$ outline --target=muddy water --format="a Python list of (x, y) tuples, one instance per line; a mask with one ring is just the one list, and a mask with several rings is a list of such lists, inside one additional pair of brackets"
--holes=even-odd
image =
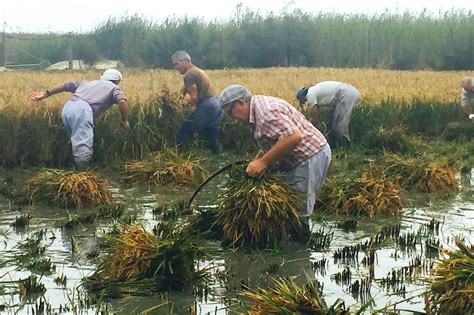
[[(234, 251), (221, 248), (219, 243), (210, 241), (206, 244), (214, 255), (211, 260), (195, 262), (200, 266), (211, 266), (213, 275), (206, 288), (190, 288), (183, 292), (165, 294), (160, 297), (130, 297), (112, 301), (105, 301), (96, 307), (85, 304), (85, 295), (80, 285), (81, 278), (91, 274), (100, 261), (90, 255), (98, 246), (97, 236), (111, 226), (111, 221), (103, 220), (95, 224), (86, 224), (70, 231), (61, 227), (75, 211), (67, 211), (46, 206), (24, 207), (21, 211), (4, 197), (0, 197), (0, 261), (7, 261), (20, 251), (16, 246), (42, 229), (46, 234), (42, 241), (46, 248), (44, 257), (51, 258), (56, 270), (51, 274), (41, 275), (41, 281), (47, 289), (43, 295), (24, 301), (20, 299), (15, 281), (27, 277), (32, 274), (10, 261), (0, 268), (0, 314), (30, 314), (43, 303), (51, 308), (51, 312), (74, 313), (73, 308), (79, 314), (94, 314), (100, 311), (104, 313), (131, 314), (146, 310), (153, 314), (168, 313), (226, 314), (244, 311), (245, 306), (236, 293), (244, 286), (265, 286), (270, 283), (270, 277), (299, 275), (298, 281), (303, 284), (306, 278), (319, 280), (327, 303), (331, 304), (338, 299), (343, 299), (353, 310), (370, 301), (373, 309), (380, 309), (389, 304), (397, 304), (396, 308), (402, 312), (424, 312), (424, 301), (421, 295), (425, 287), (421, 281), (401, 281), (393, 287), (384, 286), (382, 279), (390, 272), (411, 265), (417, 257), (421, 263), (418, 268), (420, 277), (426, 276), (434, 259), (439, 256), (437, 251), (430, 250), (425, 240), (439, 241), (443, 248), (453, 247), (453, 236), (460, 235), (474, 244), (474, 169), (471, 174), (462, 177), (463, 190), (459, 193), (444, 196), (429, 194), (410, 194), (400, 217), (359, 218), (356, 230), (347, 232), (337, 227), (338, 217), (323, 217), (313, 221), (313, 231), (332, 233), (333, 237), (329, 247), (322, 250), (314, 250), (304, 245), (291, 243), (279, 249), (261, 251), (245, 250)], [(193, 193), (191, 188), (138, 187), (134, 188), (115, 188), (116, 197), (127, 204), (127, 213), (136, 214), (143, 225), (150, 228), (156, 223), (152, 211), (156, 206), (188, 198)], [(356, 258), (340, 260), (334, 258), (334, 253), (344, 247), (362, 243), (384, 226), (391, 224), (401, 224), (401, 234), (418, 231), (434, 218), (440, 224), (438, 230), (430, 232), (418, 243), (405, 249), (390, 238), (376, 247), (373, 265), (364, 262), (366, 254), (361, 250)], [(209, 204), (219, 190), (219, 184), (200, 192), (196, 204)], [(32, 217), (29, 227), (19, 229), (10, 226), (21, 213), (29, 213)], [(336, 275), (347, 267), (351, 270), (351, 278), (337, 279)], [(355, 282), (363, 283), (368, 278), (372, 279), (365, 290), (356, 290)], [(62, 274), (67, 277), (66, 287), (55, 283), (54, 279)]]

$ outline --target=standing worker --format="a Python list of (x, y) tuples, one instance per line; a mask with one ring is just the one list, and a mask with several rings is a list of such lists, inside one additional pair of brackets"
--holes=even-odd
[(296, 97), (302, 106), (306, 101), (311, 109), (311, 115), (313, 123), (316, 123), (320, 107), (327, 106), (331, 109), (328, 115), (329, 143), (333, 148), (339, 145), (346, 146), (350, 146), (350, 139), (348, 126), (350, 121), (353, 108), (357, 103), (360, 95), (357, 89), (353, 85), (335, 81), (325, 81), (316, 84), (308, 88), (304, 87), (300, 88), (296, 93)]
[(43, 92), (30, 92), (30, 99), (34, 101), (38, 101), (53, 95), (66, 91), (74, 93), (62, 108), (61, 116), (67, 133), (71, 141), (73, 158), (76, 165), (79, 169), (85, 168), (92, 158), (93, 152), (94, 120), (114, 104), (118, 104), (120, 115), (120, 126), (125, 129), (129, 129), (128, 114), (128, 106), (125, 95), (118, 85), (122, 79), (122, 75), (117, 69), (108, 69), (103, 74), (99, 80), (85, 81), (79, 82), (71, 81), (47, 90)]
[(470, 77), (472, 78), (464, 78), (461, 82), (461, 88), (462, 86), (461, 95), (461, 108), (463, 113), (467, 115), (468, 119), (473, 123), (474, 123), (474, 114), (471, 113), (470, 105), (474, 99), (474, 78)]
[(280, 172), (288, 183), (305, 194), (305, 200), (299, 208), (299, 215), (304, 226), (308, 227), (307, 223), (309, 216), (313, 213), (316, 197), (324, 181), (331, 159), (331, 149), (324, 136), (294, 107), (283, 99), (269, 96), (253, 95), (242, 85), (233, 84), (226, 87), (220, 94), (220, 105), (228, 115), (250, 125), (252, 134), (260, 150), (259, 156), (248, 164), (245, 172), (252, 177), (259, 177), (268, 168), (272, 168)]
[(221, 145), (219, 139), (219, 134), (220, 126), (224, 113), (219, 105), (219, 99), (216, 94), (209, 77), (204, 71), (192, 64), (190, 55), (184, 51), (176, 51), (171, 58), (175, 68), (179, 73), (183, 75), (184, 87), (182, 90), (183, 96), (189, 95), (188, 102), (196, 106), (194, 112), (185, 120), (180, 129), (177, 136), (177, 146), (181, 145), (190, 140), (196, 132), (206, 140), (211, 151), (216, 154), (221, 153)]

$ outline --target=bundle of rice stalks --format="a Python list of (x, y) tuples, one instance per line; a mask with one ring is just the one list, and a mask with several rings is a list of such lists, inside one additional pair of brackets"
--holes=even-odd
[(252, 304), (250, 314), (349, 314), (342, 300), (338, 299), (332, 306), (328, 307), (322, 297), (316, 282), (309, 281), (304, 287), (300, 287), (295, 281), (295, 277), (289, 278), (279, 278), (273, 279), (274, 285), (274, 289), (260, 289), (257, 291), (241, 291), (240, 294), (248, 298)]
[(265, 247), (272, 242), (279, 242), (289, 233), (300, 226), (297, 210), (303, 196), (274, 174), (267, 173), (259, 178), (252, 178), (247, 176), (243, 169), (239, 167), (232, 171), (226, 186), (226, 192), (220, 198), (217, 221), (224, 229), (224, 239), (237, 246), (254, 245)]
[(419, 192), (447, 192), (458, 191), (460, 187), (460, 183), (455, 176), (455, 171), (449, 166), (447, 162), (429, 162), (437, 158), (430, 156), (420, 156), (409, 158), (403, 157), (399, 155), (387, 153), (383, 155), (381, 164), (383, 173), (394, 180), (402, 186), (408, 189), (416, 188)]
[(451, 122), (447, 124), (445, 129), (443, 133), (443, 138), (450, 141), (459, 140), (466, 140), (473, 139), (474, 137), (474, 125), (470, 122)]
[(384, 214), (397, 215), (403, 206), (402, 189), (385, 177), (379, 178), (374, 178), (371, 168), (358, 179), (327, 179), (320, 193), (316, 207), (329, 212), (340, 213), (355, 215), (367, 215), (371, 217), (377, 214)]
[(113, 252), (105, 258), (103, 262), (97, 269), (93, 276), (83, 279), (84, 286), (92, 291), (111, 296), (119, 296), (123, 294), (152, 295), (166, 289), (181, 290), (188, 284), (202, 276), (202, 271), (196, 271), (194, 267), (194, 258), (203, 251), (194, 244), (194, 240), (187, 235), (176, 230), (174, 234), (168, 234), (166, 239), (158, 237), (136, 225), (130, 225), (122, 228), (118, 237), (112, 240), (112, 246)]
[(168, 184), (185, 185), (204, 181), (205, 174), (198, 161), (193, 159), (191, 155), (185, 156), (181, 155), (175, 150), (168, 149), (161, 152), (155, 153), (150, 155), (142, 161), (133, 161), (129, 162), (125, 165), (125, 169), (123, 173), (123, 182), (130, 183), (145, 182), (152, 185), (164, 185)]
[(385, 150), (392, 152), (407, 152), (411, 147), (410, 139), (408, 137), (406, 128), (400, 125), (395, 127), (387, 128), (381, 126), (377, 127), (370, 131), (364, 139), (364, 143), (367, 148), (382, 152)]
[(430, 313), (437, 314), (474, 314), (474, 247), (469, 248), (457, 238), (456, 244), (459, 249), (447, 253), (447, 258), (436, 262), (434, 270), (432, 272), (432, 278), (423, 279), (430, 284), (428, 295), (428, 306)]
[(85, 171), (79, 172), (51, 169), (40, 172), (26, 181), (17, 196), (19, 200), (24, 199), (30, 204), (35, 204), (40, 201), (49, 203), (63, 207), (76, 207), (106, 205), (112, 203), (112, 196), (107, 181), (100, 180), (91, 171)]
[(183, 110), (186, 105), (183, 101), (183, 94), (178, 92), (174, 92), (170, 91), (167, 87), (163, 87), (160, 92), (160, 94), (159, 98), (163, 106), (163, 110), (167, 113), (169, 113), (182, 112)]

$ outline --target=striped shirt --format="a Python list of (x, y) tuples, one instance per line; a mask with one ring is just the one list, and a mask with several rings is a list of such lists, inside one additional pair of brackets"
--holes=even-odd
[(303, 138), (294, 150), (276, 162), (276, 168), (283, 171), (287, 171), (292, 169), (318, 152), (327, 142), (321, 132), (317, 129), (294, 107), (283, 99), (267, 96), (257, 95), (253, 95), (250, 102), (250, 112), (249, 121), (253, 136), (261, 150), (265, 152), (269, 151), (279, 139), (292, 134), (299, 130), (303, 134)]

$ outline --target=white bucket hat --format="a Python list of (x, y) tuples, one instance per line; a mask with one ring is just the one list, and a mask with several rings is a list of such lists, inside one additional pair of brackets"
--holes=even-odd
[(115, 69), (106, 69), (100, 79), (103, 80), (114, 81), (118, 81), (122, 80), (122, 76), (121, 72)]

